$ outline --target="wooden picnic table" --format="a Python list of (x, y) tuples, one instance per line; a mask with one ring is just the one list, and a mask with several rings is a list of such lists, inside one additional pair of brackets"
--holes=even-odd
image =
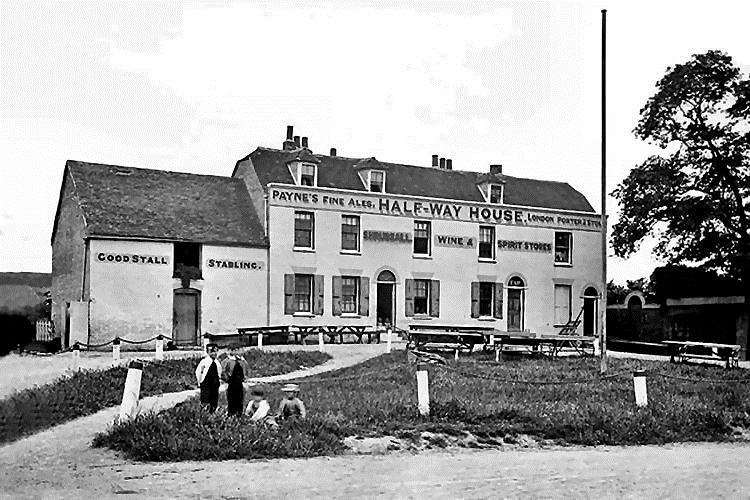
[[(726, 368), (738, 367), (739, 355), (742, 346), (735, 344), (711, 343), (706, 342), (666, 340), (661, 342), (670, 348), (670, 362), (682, 362), (686, 359), (704, 359), (726, 361)], [(711, 352), (706, 355), (706, 351)], [(696, 350), (701, 352), (695, 352)]]
[(316, 325), (312, 326), (295, 326), (293, 332), (295, 343), (302, 344), (307, 336), (322, 334), (328, 337), (329, 343), (336, 343), (337, 336), (340, 344), (344, 344), (344, 335), (351, 334), (357, 338), (357, 343), (363, 344), (365, 334), (367, 337), (367, 344), (372, 343), (373, 339), (380, 344), (382, 330), (366, 325)]
[(408, 334), (409, 340), (407, 345), (407, 349), (417, 349), (427, 347), (428, 344), (452, 347), (459, 349), (464, 349), (471, 353), (476, 345), (480, 344), (483, 345), (486, 341), (486, 328), (469, 327), (445, 325), (423, 325), (410, 325), (410, 330)]
[(551, 357), (557, 357), (563, 348), (571, 348), (580, 354), (585, 355), (593, 355), (594, 345), (596, 338), (592, 336), (574, 335), (537, 335), (527, 332), (506, 332), (497, 330), (490, 335), (494, 335), (495, 340), (494, 345), (491, 341), (489, 344), (502, 352), (506, 346), (520, 346), (529, 349), (530, 351)]
[[(240, 340), (247, 336), (247, 345), (256, 345), (258, 336), (264, 336), (263, 344), (287, 344), (289, 340), (289, 327), (284, 325), (280, 326), (246, 327), (236, 329)], [(255, 343), (253, 341), (253, 335), (256, 339)]]

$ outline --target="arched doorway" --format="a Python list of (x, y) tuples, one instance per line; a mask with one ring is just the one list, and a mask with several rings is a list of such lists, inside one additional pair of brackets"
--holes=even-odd
[(585, 289), (583, 296), (583, 334), (587, 336), (594, 336), (597, 332), (597, 318), (598, 302), (599, 298), (597, 290), (593, 287), (589, 287)]
[(389, 270), (382, 270), (377, 277), (377, 296), (376, 321), (378, 326), (395, 326), (396, 311), (395, 290), (396, 276)]
[(524, 280), (518, 276), (513, 276), (508, 281), (507, 320), (507, 330), (510, 332), (516, 332), (524, 330), (525, 291), (526, 287)]
[(200, 291), (192, 288), (182, 288), (174, 290), (173, 301), (173, 340), (176, 345), (200, 345), (199, 335), (200, 323)]

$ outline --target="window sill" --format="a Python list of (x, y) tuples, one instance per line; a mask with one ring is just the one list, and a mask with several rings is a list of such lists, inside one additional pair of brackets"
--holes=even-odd
[(432, 256), (431, 255), (417, 254), (413, 254), (413, 258), (418, 259), (428, 260), (432, 260)]
[(432, 317), (427, 315), (423, 315), (419, 314), (421, 315), (414, 315), (413, 318), (415, 320), (431, 320), (434, 318)]
[(479, 257), (478, 260), (481, 263), (485, 263), (496, 264), (497, 262), (497, 260), (492, 258), (487, 258)]
[(315, 317), (315, 315), (311, 313), (307, 312), (295, 312), (294, 314), (293, 312), (293, 317), (306, 317), (310, 318)]
[(354, 250), (342, 250), (341, 249), (340, 254), (345, 255), (351, 255), (360, 256), (362, 255), (360, 251)]
[(358, 314), (354, 313), (341, 313), (341, 317), (344, 318), (351, 318), (349, 319), (356, 318), (361, 318), (362, 316)]
[(555, 262), (554, 265), (556, 267), (573, 267), (573, 264), (571, 263), (567, 263)]
[(293, 250), (295, 252), (312, 253), (316, 252), (314, 248), (300, 247), (294, 247)]
[(492, 322), (496, 321), (496, 318), (488, 316), (481, 316), (478, 318), (478, 321)]

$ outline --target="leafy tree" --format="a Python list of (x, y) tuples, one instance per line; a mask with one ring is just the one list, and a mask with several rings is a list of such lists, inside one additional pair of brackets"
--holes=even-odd
[(634, 252), (644, 237), (651, 235), (657, 239), (656, 254), (670, 263), (687, 263), (718, 271), (744, 281), (746, 303), (750, 308), (750, 80), (744, 77), (728, 55), (718, 50), (691, 56), (687, 62), (668, 68), (666, 74), (656, 83), (656, 92), (645, 104), (634, 132), (640, 138), (661, 148), (661, 154), (652, 156), (634, 168), (613, 193), (621, 205), (620, 219), (613, 227), (612, 242), (617, 256), (626, 257)]

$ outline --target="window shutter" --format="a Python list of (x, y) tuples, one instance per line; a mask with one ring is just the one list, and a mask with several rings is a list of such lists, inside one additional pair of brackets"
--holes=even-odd
[(430, 316), (435, 317), (439, 317), (440, 291), (440, 282), (437, 280), (430, 280)]
[(333, 316), (340, 316), (342, 311), (341, 299), (342, 295), (342, 276), (332, 276), (332, 312)]
[(369, 277), (361, 277), (360, 282), (359, 313), (360, 316), (369, 316)]
[(314, 275), (314, 284), (313, 297), (315, 302), (314, 313), (316, 315), (324, 315), (324, 275)]
[(503, 282), (495, 283), (494, 292), (494, 317), (499, 319), (503, 318)]
[(414, 317), (414, 280), (410, 279), (405, 279), (405, 316), (410, 317)]
[(295, 310), (294, 294), (295, 284), (295, 274), (284, 274), (284, 314), (289, 315), (294, 314)]
[(479, 318), (479, 294), (480, 282), (471, 282), (471, 318)]

